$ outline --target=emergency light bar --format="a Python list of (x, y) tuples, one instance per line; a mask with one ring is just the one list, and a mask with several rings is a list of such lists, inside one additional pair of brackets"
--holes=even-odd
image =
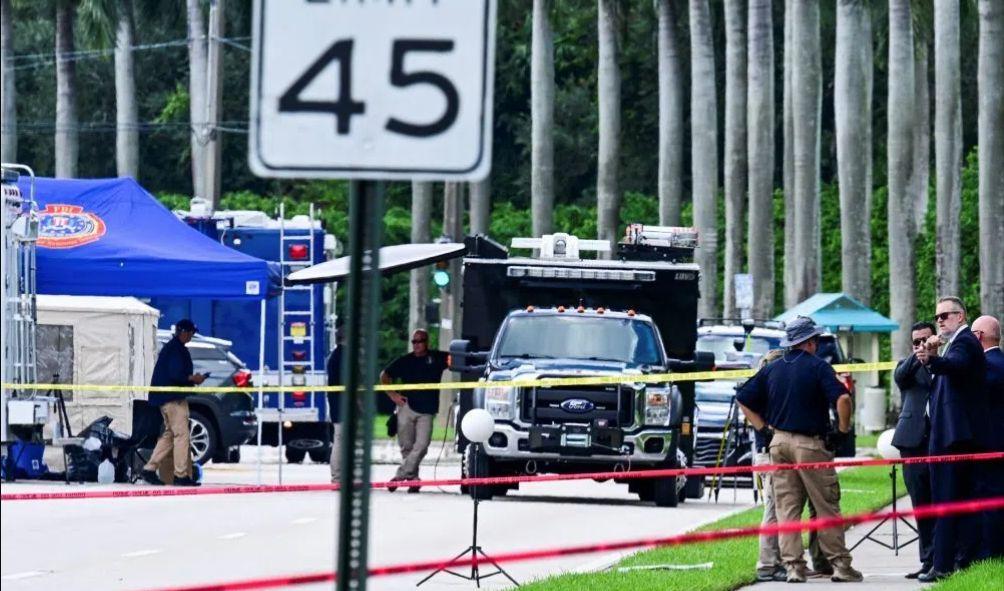
[(625, 236), (620, 244), (627, 244), (663, 247), (685, 248), (692, 249), (697, 248), (699, 241), (699, 233), (696, 228), (688, 227), (656, 226), (649, 226), (641, 224), (630, 224), (626, 230)]
[(641, 270), (589, 269), (554, 267), (524, 266), (510, 266), (507, 270), (507, 276), (513, 278), (569, 279), (574, 280), (636, 281), (655, 282), (655, 271)]
[(565, 233), (557, 233), (553, 234), (546, 234), (539, 238), (512, 238), (511, 248), (539, 249), (541, 258), (550, 259), (558, 258), (563, 259), (579, 259), (579, 252), (584, 251), (607, 252), (611, 251), (609, 242), (604, 240), (581, 240), (576, 236)]

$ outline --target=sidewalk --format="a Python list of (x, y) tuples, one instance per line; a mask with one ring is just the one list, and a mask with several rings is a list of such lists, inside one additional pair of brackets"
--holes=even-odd
[[(846, 591), (865, 590), (882, 590), (903, 591), (925, 589), (925, 585), (914, 580), (904, 579), (905, 575), (919, 568), (917, 542), (912, 543), (899, 551), (898, 557), (895, 552), (867, 539), (852, 552), (854, 567), (863, 573), (865, 580), (861, 583), (833, 583), (828, 578), (808, 579), (807, 586), (815, 591), (832, 590)], [(867, 523), (852, 528), (847, 531), (845, 538), (849, 547), (854, 545), (870, 530), (877, 524)], [(748, 590), (763, 591), (791, 591), (792, 586), (784, 582), (757, 583), (742, 589)], [(884, 524), (871, 535), (874, 538), (892, 545), (892, 526), (891, 521)], [(913, 530), (901, 522), (898, 525), (899, 541), (901, 545), (915, 537)], [(897, 503), (897, 508), (901, 510), (911, 508), (909, 497), (902, 497)], [(800, 589), (804, 587), (794, 586)]]

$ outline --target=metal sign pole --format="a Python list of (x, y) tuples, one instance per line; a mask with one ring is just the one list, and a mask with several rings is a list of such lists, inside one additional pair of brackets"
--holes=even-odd
[(379, 307), (379, 251), (381, 238), (384, 183), (371, 181), (352, 181), (350, 188), (349, 253), (351, 257), (346, 304), (346, 354), (343, 359), (342, 373), (345, 389), (340, 401), (342, 422), (341, 469), (336, 567), (337, 574), (336, 589), (342, 591), (366, 589), (370, 468), (370, 461), (374, 407), (373, 385), (375, 380)]

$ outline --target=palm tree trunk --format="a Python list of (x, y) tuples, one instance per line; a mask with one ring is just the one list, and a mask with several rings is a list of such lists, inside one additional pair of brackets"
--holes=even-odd
[(12, 64), (8, 64), (8, 59), (12, 59), (14, 52), (13, 25), (13, 14), (10, 0), (1, 0), (0, 5), (0, 78), (0, 125), (2, 129), (0, 133), (0, 159), (4, 162), (17, 162), (17, 125), (16, 102), (16, 75)]
[(207, 34), (201, 0), (187, 0), (187, 16), (189, 63), (189, 96), (191, 131), (190, 143), (191, 147), (193, 194), (198, 194), (205, 185), (205, 147), (208, 132), (205, 119), (206, 110)]
[(618, 27), (617, 0), (598, 0), (598, 92), (599, 126), (597, 188), (597, 225), (598, 237), (613, 244), (617, 239), (621, 198), (619, 184), (620, 136), (621, 128), (621, 78), (618, 59), (619, 52), (617, 34)]
[(700, 296), (698, 312), (701, 317), (713, 317), (718, 313), (717, 298), (717, 190), (718, 168), (717, 145), (717, 99), (716, 95), (714, 51), (710, 13), (707, 0), (690, 0), (691, 84), (691, 157), (693, 212), (694, 225), (700, 233), (700, 245), (695, 254), (695, 259), (700, 267)]
[(135, 43), (134, 34), (133, 7), (132, 0), (122, 0), (119, 5), (119, 16), (116, 40), (115, 55), (116, 121), (116, 160), (118, 176), (129, 176), (134, 178), (138, 176), (139, 154), (138, 113), (135, 91), (135, 78), (133, 52), (132, 48)]
[(979, 197), (981, 304), (982, 313), (1004, 318), (1004, 259), (1001, 255), (1001, 239), (1004, 235), (1004, 5), (998, 0), (981, 0), (979, 5), (980, 25), (978, 78), (979, 96), (978, 132), (979, 136)]
[(550, 20), (552, 0), (534, 0), (531, 57), (531, 204), (533, 236), (538, 237), (553, 231), (554, 191), (554, 107), (555, 93), (553, 35)]
[(872, 29), (870, 7), (860, 0), (841, 0), (837, 9), (837, 24), (835, 86), (834, 92), (840, 198), (842, 290), (867, 305), (871, 298), (870, 261), (870, 211), (869, 207), (871, 154), (871, 95), (873, 68), (872, 51)]
[(749, 216), (748, 247), (748, 265), (754, 288), (754, 318), (769, 318), (773, 316), (774, 304), (774, 230), (773, 207), (774, 137), (774, 59), (772, 9), (771, 0), (751, 0), (749, 7), (748, 24), (747, 116)]
[(724, 317), (733, 318), (737, 316), (734, 288), (734, 275), (742, 271), (743, 227), (747, 179), (747, 147), (746, 124), (747, 91), (746, 84), (747, 69), (746, 0), (725, 0), (726, 42), (725, 134), (724, 178), (726, 230), (725, 235), (724, 280), (723, 298), (724, 302)]
[(934, 6), (935, 54), (935, 132), (936, 188), (936, 234), (935, 249), (937, 294), (960, 294), (959, 267), (961, 263), (960, 248), (960, 230), (962, 142), (961, 84), (960, 77), (960, 11), (959, 0), (935, 0)]
[(469, 188), (470, 216), (470, 234), (488, 234), (490, 225), (490, 178), (486, 178), (478, 182), (470, 183)]
[[(417, 244), (430, 242), (430, 227), (433, 187), (431, 182), (412, 182), (411, 227), (411, 242)], [(426, 328), (425, 313), (425, 306), (428, 300), (429, 272), (427, 268), (411, 270), (409, 289), (409, 336), (417, 328)]]
[(678, 17), (674, 0), (659, 0), (658, 8), (659, 130), (658, 194), (659, 198), (659, 224), (664, 225), (679, 226), (682, 200), (682, 171), (684, 142), (683, 131), (683, 92), (684, 84), (678, 35), (677, 22)]
[(794, 164), (795, 158), (794, 141), (793, 94), (793, 58), (796, 51), (793, 35), (794, 0), (785, 0), (784, 23), (783, 88), (782, 112), (783, 154), (784, 229), (784, 266), (783, 270), (784, 300), (784, 308), (790, 308), (798, 303), (798, 298), (795, 279), (796, 259), (795, 232), (795, 183)]
[(915, 63), (910, 0), (889, 0), (889, 39), (888, 128), (887, 139), (888, 161), (888, 211), (890, 318), (900, 326), (892, 335), (892, 358), (903, 358), (911, 353), (910, 329), (915, 311), (915, 299), (914, 208), (910, 182), (913, 164), (915, 118)]
[(931, 141), (930, 120), (930, 95), (928, 69), (928, 49), (926, 43), (920, 43), (915, 46), (915, 94), (913, 164), (910, 183), (914, 201), (914, 236), (923, 230), (929, 199)]
[(821, 283), (819, 227), (819, 174), (820, 152), (819, 123), (821, 104), (821, 63), (818, 0), (809, 0), (795, 4), (792, 38), (797, 51), (793, 56), (792, 99), (794, 159), (795, 251), (795, 292), (797, 301), (803, 301), (818, 292)]
[(69, 56), (74, 50), (74, 25), (76, 9), (75, 3), (67, 0), (60, 0), (56, 6), (56, 78), (57, 94), (56, 98), (55, 153), (55, 176), (59, 178), (76, 178), (79, 146), (78, 120), (76, 106), (76, 64)]

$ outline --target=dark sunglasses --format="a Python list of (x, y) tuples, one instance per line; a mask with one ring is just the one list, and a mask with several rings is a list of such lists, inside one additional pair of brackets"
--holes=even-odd
[(917, 339), (913, 339), (912, 343), (914, 347), (919, 346), (920, 346), (925, 343), (927, 339), (925, 338), (919, 338)]
[(425, 339), (415, 339), (410, 341), (412, 342), (410, 343), (415, 344), (421, 343), (425, 343), (428, 341)]
[(948, 317), (953, 314), (960, 314), (962, 311), (949, 311), (934, 315), (934, 321), (942, 321), (947, 320)]

